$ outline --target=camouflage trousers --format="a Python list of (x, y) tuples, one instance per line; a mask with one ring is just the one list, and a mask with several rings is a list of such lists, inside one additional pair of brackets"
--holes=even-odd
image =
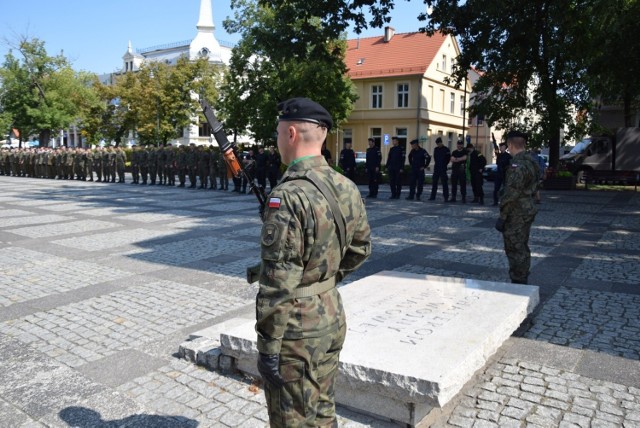
[(512, 282), (526, 284), (528, 279), (531, 258), (530, 251), (528, 244), (531, 226), (535, 218), (535, 211), (533, 214), (517, 213), (512, 213), (505, 222), (503, 236), (505, 252), (507, 256), (509, 264), (509, 274)]
[(342, 327), (333, 334), (315, 338), (308, 338), (296, 340), (283, 340), (280, 355), (280, 371), (287, 384), (281, 388), (276, 388), (266, 384), (265, 392), (271, 427), (283, 428), (288, 427), (337, 427), (335, 411), (335, 382), (338, 371), (339, 355), (345, 339), (347, 325), (343, 323)]

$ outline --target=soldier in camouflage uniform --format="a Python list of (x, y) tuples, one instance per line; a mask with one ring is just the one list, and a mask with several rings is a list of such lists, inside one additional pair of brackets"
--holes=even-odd
[(116, 165), (116, 170), (118, 177), (118, 183), (125, 183), (125, 171), (126, 155), (124, 151), (120, 146), (115, 149)]
[(223, 153), (218, 153), (218, 171), (220, 184), (219, 188), (224, 191), (228, 190), (228, 171), (227, 164), (224, 157)]
[(140, 176), (140, 150), (138, 146), (134, 145), (132, 147), (131, 162), (132, 176), (132, 180), (131, 184), (138, 184)]
[(531, 225), (535, 218), (537, 211), (532, 198), (538, 187), (539, 168), (525, 151), (527, 135), (517, 131), (512, 131), (507, 136), (507, 142), (509, 153), (513, 155), (510, 165), (506, 172), (505, 186), (500, 201), (500, 216), (496, 223), (496, 229), (503, 233), (504, 247), (509, 263), (509, 273), (512, 283), (527, 284), (530, 265), (530, 250), (528, 244)]
[(209, 175), (210, 185), (209, 189), (216, 190), (217, 188), (217, 180), (219, 160), (219, 151), (212, 146), (209, 148), (210, 152)]
[(321, 153), (321, 146), (332, 124), (331, 116), (322, 106), (306, 98), (295, 98), (279, 104), (278, 146), (283, 160), (289, 167), (278, 186), (271, 192), (263, 218), (264, 222), (261, 235), (261, 260), (256, 308), (259, 358), (257, 367), (265, 381), (265, 391), (271, 425), (276, 427), (303, 426), (336, 426), (334, 388), (339, 356), (346, 334), (345, 315), (340, 295), (335, 285), (364, 262), (371, 253), (370, 229), (364, 205), (358, 189), (351, 181), (331, 168)]
[(190, 144), (190, 145), (186, 150), (186, 159), (187, 171), (189, 178), (190, 184), (189, 188), (196, 188), (197, 180), (197, 156), (196, 149), (194, 144)]
[(200, 181), (199, 189), (205, 189), (207, 188), (209, 172), (210, 152), (203, 146), (199, 146), (197, 152), (197, 173), (199, 177)]
[(166, 183), (164, 183), (165, 173), (164, 173), (166, 158), (166, 153), (165, 155), (166, 150), (161, 144), (157, 150), (157, 165), (158, 185), (162, 185)]
[(151, 185), (155, 185), (156, 183), (157, 174), (158, 154), (156, 147), (152, 146), (149, 146), (148, 151), (148, 160), (147, 160), (150, 184)]
[(172, 146), (168, 145), (165, 149), (165, 165), (164, 169), (165, 179), (164, 178), (165, 185), (175, 186), (175, 172), (176, 152)]
[(185, 187), (187, 168), (187, 158), (186, 147), (181, 145), (178, 150), (176, 157), (177, 172), (179, 179), (179, 183), (180, 183), (178, 187)]

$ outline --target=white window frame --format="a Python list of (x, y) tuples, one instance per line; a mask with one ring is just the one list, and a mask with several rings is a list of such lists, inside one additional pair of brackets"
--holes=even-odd
[(396, 87), (397, 91), (397, 96), (396, 100), (397, 104), (397, 108), (409, 108), (409, 83), (405, 82), (397, 83)]
[(372, 109), (382, 109), (383, 97), (383, 85), (379, 84), (371, 84), (371, 96), (370, 100)]

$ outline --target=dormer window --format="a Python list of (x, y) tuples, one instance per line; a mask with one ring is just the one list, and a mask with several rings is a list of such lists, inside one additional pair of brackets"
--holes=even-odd
[(365, 58), (361, 58), (357, 61), (356, 65), (360, 65), (364, 64), (365, 60)]

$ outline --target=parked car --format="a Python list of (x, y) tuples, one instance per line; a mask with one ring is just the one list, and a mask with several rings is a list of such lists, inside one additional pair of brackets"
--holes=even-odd
[(355, 155), (355, 159), (356, 165), (360, 164), (362, 163), (363, 165), (366, 161), (366, 152), (356, 152)]
[(494, 181), (497, 173), (497, 164), (488, 164), (490, 165), (486, 165), (483, 172), (483, 176), (485, 180), (490, 181)]

